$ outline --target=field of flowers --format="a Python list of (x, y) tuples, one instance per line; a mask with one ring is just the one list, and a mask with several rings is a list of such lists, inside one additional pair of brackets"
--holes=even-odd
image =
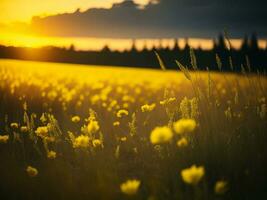
[(195, 200), (234, 199), (267, 199), (267, 115), (267, 80), (265, 76), (257, 74), (250, 74), (245, 66), (241, 74), (189, 71), (177, 62), (182, 72), (168, 71), (106, 67), (99, 67), (23, 61), (0, 60), (0, 199), (116, 199), (139, 199), (156, 200), (175, 199), (180, 200), (191, 199)]

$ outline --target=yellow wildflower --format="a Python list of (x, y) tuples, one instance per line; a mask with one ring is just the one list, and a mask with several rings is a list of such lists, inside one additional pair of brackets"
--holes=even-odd
[(153, 109), (154, 111), (154, 109), (156, 106), (156, 104), (154, 103), (150, 105), (146, 104), (141, 107), (142, 112), (151, 112)]
[(188, 146), (188, 140), (184, 137), (181, 138), (181, 139), (177, 141), (177, 146), (180, 147), (184, 147)]
[(99, 139), (95, 139), (92, 141), (93, 147), (98, 147), (102, 146), (102, 141)]
[(80, 117), (78, 116), (73, 116), (71, 119), (72, 122), (76, 123), (80, 122)]
[(113, 123), (113, 126), (119, 126), (121, 124), (119, 123), (121, 122), (117, 121)]
[(26, 171), (30, 177), (34, 177), (38, 175), (38, 170), (35, 168), (31, 166), (28, 166), (26, 170)]
[(89, 147), (89, 137), (87, 136), (81, 135), (76, 138), (75, 139), (73, 143), (73, 148), (85, 148)]
[(119, 110), (117, 113), (117, 117), (120, 118), (124, 115), (126, 116), (130, 113), (126, 110)]
[(55, 142), (55, 137), (51, 136), (45, 136), (47, 137), (42, 138), (46, 140), (46, 142)]
[(160, 101), (160, 105), (165, 105), (170, 104), (176, 100), (176, 98), (175, 97), (171, 97), (173, 98), (166, 99), (162, 101)]
[(122, 137), (119, 139), (123, 142), (127, 141), (127, 137)]
[(40, 128), (39, 126), (35, 132), (37, 135), (38, 136), (42, 138), (46, 137), (48, 134), (48, 127), (46, 126), (41, 126)]
[(19, 127), (18, 123), (11, 123), (10, 126), (11, 128), (16, 129)]
[(174, 129), (177, 134), (182, 134), (192, 132), (195, 130), (196, 126), (196, 121), (192, 119), (181, 119), (176, 122), (175, 122), (173, 126), (174, 126)]
[(194, 165), (189, 168), (187, 168), (181, 171), (181, 175), (184, 182), (191, 185), (197, 185), (204, 175), (205, 174), (205, 170), (203, 166), (197, 167), (195, 166), (197, 165)]
[(106, 108), (107, 107), (107, 103), (105, 102), (103, 102), (102, 105), (102, 107)]
[(47, 158), (51, 159), (55, 159), (57, 155), (58, 154), (54, 151), (49, 151), (47, 154)]
[(170, 128), (166, 126), (162, 126), (164, 127), (157, 127), (153, 130), (152, 131), (150, 136), (150, 140), (152, 144), (157, 144), (169, 142), (172, 139), (173, 135), (173, 134)]
[(141, 182), (139, 180), (133, 179), (132, 180), (128, 180), (120, 185), (121, 192), (123, 192), (123, 193), (128, 195), (132, 195), (136, 194), (140, 186)]
[(98, 124), (98, 121), (92, 120), (90, 120), (88, 124), (87, 129), (90, 134), (93, 133), (97, 132), (100, 128)]
[(28, 127), (26, 126), (21, 126), (20, 128), (21, 132), (23, 132), (24, 133), (28, 131)]
[(41, 122), (44, 124), (47, 120), (47, 119), (44, 113), (43, 112), (40, 118)]
[(129, 103), (123, 103), (123, 106), (122, 107), (126, 109), (129, 108)]
[(227, 182), (225, 181), (217, 181), (214, 188), (214, 192), (217, 194), (224, 194), (227, 190)]
[(0, 135), (0, 143), (7, 143), (7, 142), (9, 139), (9, 135)]

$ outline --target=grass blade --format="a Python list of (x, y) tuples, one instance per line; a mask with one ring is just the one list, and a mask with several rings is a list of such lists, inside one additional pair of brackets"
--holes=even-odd
[(166, 68), (164, 63), (159, 54), (155, 51), (154, 51), (159, 63), (162, 70), (165, 71), (166, 71)]

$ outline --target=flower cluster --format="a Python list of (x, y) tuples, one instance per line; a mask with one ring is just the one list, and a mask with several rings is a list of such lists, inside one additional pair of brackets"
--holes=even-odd
[(203, 177), (205, 173), (205, 170), (203, 166), (198, 167), (195, 165), (194, 165), (189, 168), (184, 169), (181, 171), (181, 175), (184, 182), (191, 185), (197, 185), (199, 182)]
[(117, 113), (117, 117), (119, 118), (123, 118), (121, 117), (126, 116), (130, 113), (126, 110), (119, 110)]
[(152, 144), (159, 144), (168, 142), (173, 138), (173, 134), (172, 130), (168, 127), (166, 126), (162, 126), (164, 127), (157, 127), (154, 129), (152, 131), (150, 135), (150, 140)]
[(7, 142), (9, 139), (9, 135), (0, 135), (0, 143), (7, 143)]
[(26, 171), (30, 177), (34, 177), (38, 175), (38, 170), (35, 168), (31, 166), (28, 166), (26, 169)]
[(89, 137), (84, 135), (79, 135), (81, 136), (76, 137), (74, 141), (73, 142), (73, 148), (85, 148), (89, 147), (89, 141), (90, 141)]
[(132, 195), (136, 194), (140, 186), (141, 182), (139, 180), (133, 179), (132, 180), (128, 180), (120, 185), (121, 192), (123, 192), (123, 193), (128, 195)]
[(40, 126), (42, 127), (38, 127), (36, 131), (35, 130), (36, 135), (42, 138), (46, 138), (44, 137), (48, 136), (48, 127), (46, 126)]
[(78, 116), (73, 116), (71, 119), (72, 122), (76, 123), (80, 122), (80, 117)]
[(177, 134), (182, 134), (189, 133), (194, 131), (196, 127), (196, 121), (193, 119), (181, 119), (176, 122), (175, 122), (173, 126), (174, 130)]
[(144, 112), (149, 112), (153, 111), (156, 106), (156, 104), (154, 103), (150, 105), (146, 104), (141, 107), (141, 111)]

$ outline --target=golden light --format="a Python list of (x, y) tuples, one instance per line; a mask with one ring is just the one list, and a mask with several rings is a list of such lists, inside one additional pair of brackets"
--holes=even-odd
[[(35, 0), (1, 0), (0, 5), (0, 23), (6, 22), (19, 21), (29, 22), (33, 16), (44, 16), (56, 14), (60, 13), (73, 12), (79, 8), (83, 11), (87, 10), (88, 8), (97, 7), (103, 7), (107, 8), (111, 7), (113, 3), (123, 2), (120, 0), (47, 0), (43, 1)], [(149, 0), (134, 0), (138, 3), (145, 4), (149, 2)]]

